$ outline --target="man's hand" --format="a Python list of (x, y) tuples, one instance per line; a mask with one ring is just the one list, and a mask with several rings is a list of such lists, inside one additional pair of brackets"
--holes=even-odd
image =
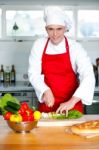
[(55, 99), (53, 94), (51, 90), (49, 89), (46, 91), (45, 91), (42, 98), (45, 103), (48, 107), (52, 107), (54, 104)]
[(73, 96), (71, 99), (66, 102), (60, 104), (59, 108), (56, 110), (56, 113), (61, 113), (61, 114), (65, 112), (66, 112), (66, 115), (68, 115), (68, 110), (72, 109), (75, 105), (75, 104), (81, 100), (80, 98), (76, 97)]

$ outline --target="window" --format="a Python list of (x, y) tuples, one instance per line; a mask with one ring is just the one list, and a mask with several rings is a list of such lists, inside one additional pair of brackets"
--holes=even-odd
[[(27, 10), (23, 11), (7, 10), (6, 13), (6, 28), (7, 36), (30, 36), (41, 35), (45, 35), (47, 34), (45, 30), (45, 24), (43, 18), (43, 10), (37, 10), (31, 11)], [(71, 11), (65, 11), (68, 16), (69, 16), (72, 26), (72, 27), (68, 33), (65, 33), (69, 36), (74, 36), (73, 16), (73, 12)]]
[(45, 34), (45, 30), (44, 26), (45, 26), (43, 19), (43, 11), (39, 10), (29, 11), (30, 10), (26, 11), (28, 10), (24, 11), (19, 11), (9, 10), (7, 11), (6, 12), (6, 24), (7, 36), (30, 36), (41, 35)]
[(80, 38), (85, 37), (99, 37), (99, 10), (79, 10), (78, 13), (78, 37), (82, 37)]
[[(20, 6), (3, 6), (1, 10), (0, 8), (0, 38), (3, 39), (11, 40), (15, 39), (20, 40), (31, 40), (37, 36), (43, 36), (47, 35), (45, 28), (45, 23), (43, 19), (43, 6)], [(71, 27), (69, 31), (65, 33), (65, 35), (74, 39), (77, 40), (82, 39), (80, 40), (87, 39), (99, 39), (99, 9), (96, 7), (94, 7), (94, 10), (90, 8), (79, 7), (73, 6), (69, 7), (65, 6), (61, 6), (65, 11), (66, 14), (69, 18), (71, 22)]]

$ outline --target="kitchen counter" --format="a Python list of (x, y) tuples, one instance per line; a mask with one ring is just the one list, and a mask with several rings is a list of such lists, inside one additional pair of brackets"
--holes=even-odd
[(23, 81), (17, 81), (17, 82), (12, 84), (8, 84), (0, 83), (0, 92), (5, 92), (8, 91), (6, 92), (15, 91), (33, 91), (33, 87), (31, 85), (27, 80), (27, 82)]
[[(5, 91), (5, 92), (8, 91), (14, 91), (27, 90), (33, 90), (33, 88), (31, 84), (30, 85), (29, 81), (17, 81), (16, 83), (8, 84), (0, 83), (0, 92)], [(99, 92), (99, 86), (96, 86), (94, 91), (97, 92)]]
[[(32, 86), (29, 82), (30, 81), (18, 81), (14, 84), (8, 84), (0, 83), (0, 92), (4, 92), (8, 91), (6, 92), (13, 91), (19, 91), (24, 90), (22, 91), (26, 90), (29, 91), (33, 91), (33, 87)], [(95, 92), (99, 92), (99, 86), (98, 86), (96, 87), (95, 88)]]
[[(66, 126), (50, 126), (52, 127), (46, 126), (40, 126), (40, 124), (39, 122), (37, 128), (33, 129), (30, 133), (22, 134), (13, 132), (8, 126), (7, 127), (6, 120), (5, 122), (1, 116), (0, 118), (0, 150), (28, 150), (26, 149), (33, 150), (91, 150), (91, 149), (95, 150), (99, 150), (99, 136), (97, 137), (92, 138), (88, 139), (72, 134), (66, 132)], [(83, 117), (87, 120), (93, 119), (91, 120), (99, 119), (99, 115), (86, 115)]]

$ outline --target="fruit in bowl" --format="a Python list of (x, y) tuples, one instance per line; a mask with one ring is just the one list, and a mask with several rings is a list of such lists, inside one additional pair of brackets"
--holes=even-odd
[(21, 133), (25, 133), (29, 132), (33, 129), (36, 128), (37, 124), (38, 121), (32, 121), (18, 122), (13, 122), (9, 120), (7, 120), (7, 123), (8, 125), (13, 131)]
[(41, 118), (41, 113), (39, 111), (35, 111), (32, 113), (30, 115), (28, 111), (28, 114), (23, 114), (23, 116), (22, 116), (19, 114), (10, 114), (10, 119), (7, 120), (7, 123), (10, 128), (16, 132), (22, 133), (26, 133), (31, 131), (33, 129), (37, 127), (38, 120)]
[(11, 101), (11, 99), (7, 99), (2, 108), (3, 108), (2, 114), (5, 120), (6, 120), (9, 127), (16, 132), (29, 132), (34, 128), (37, 126), (38, 121), (41, 117), (41, 115), (40, 111), (35, 110), (32, 106), (31, 108), (26, 102), (19, 103), (21, 102), (17, 101), (19, 102), (15, 101)]
[[(7, 111), (4, 115), (4, 119), (6, 120), (9, 127), (16, 132), (25, 133), (25, 132), (29, 132), (34, 128), (37, 126), (38, 121), (41, 117), (41, 113), (38, 111), (36, 111), (29, 107), (30, 106), (26, 103), (21, 103), (17, 110), (16, 111), (16, 107), (15, 103), (9, 102), (11, 103), (7, 103), (7, 107), (5, 108)], [(18, 103), (17, 106), (19, 105)]]

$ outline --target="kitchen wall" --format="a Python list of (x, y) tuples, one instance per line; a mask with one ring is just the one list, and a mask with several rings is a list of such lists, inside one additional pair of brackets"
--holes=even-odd
[[(12, 41), (10, 42), (6, 41), (2, 42), (4, 41), (0, 42), (0, 64), (3, 64), (4, 66), (4, 67), (8, 65), (11, 66), (13, 64), (15, 65), (17, 76), (17, 80), (24, 80), (23, 78), (23, 74), (27, 74), (28, 68), (28, 60), (30, 52), (32, 47), (33, 41), (29, 41), (17, 42)], [(84, 41), (82, 42), (81, 43), (84, 48), (85, 48), (88, 53), (88, 55), (89, 55), (92, 62), (93, 63), (95, 63), (95, 60), (98, 56), (99, 58), (99, 42), (97, 41)]]
[(95, 41), (82, 41), (80, 42), (84, 48), (87, 52), (90, 58), (92, 63), (95, 64), (95, 60), (98, 56), (99, 58), (99, 40)]
[(33, 41), (31, 42), (27, 41), (29, 42), (25, 41), (27, 42), (13, 42), (3, 41), (5, 42), (0, 42), (0, 64), (3, 64), (4, 65), (4, 69), (7, 67), (5, 66), (10, 66), (10, 68), (13, 63), (15, 65), (16, 73), (16, 79), (19, 80), (24, 80), (23, 78), (23, 74), (27, 74), (28, 66), (28, 60), (30, 52), (32, 47)]

